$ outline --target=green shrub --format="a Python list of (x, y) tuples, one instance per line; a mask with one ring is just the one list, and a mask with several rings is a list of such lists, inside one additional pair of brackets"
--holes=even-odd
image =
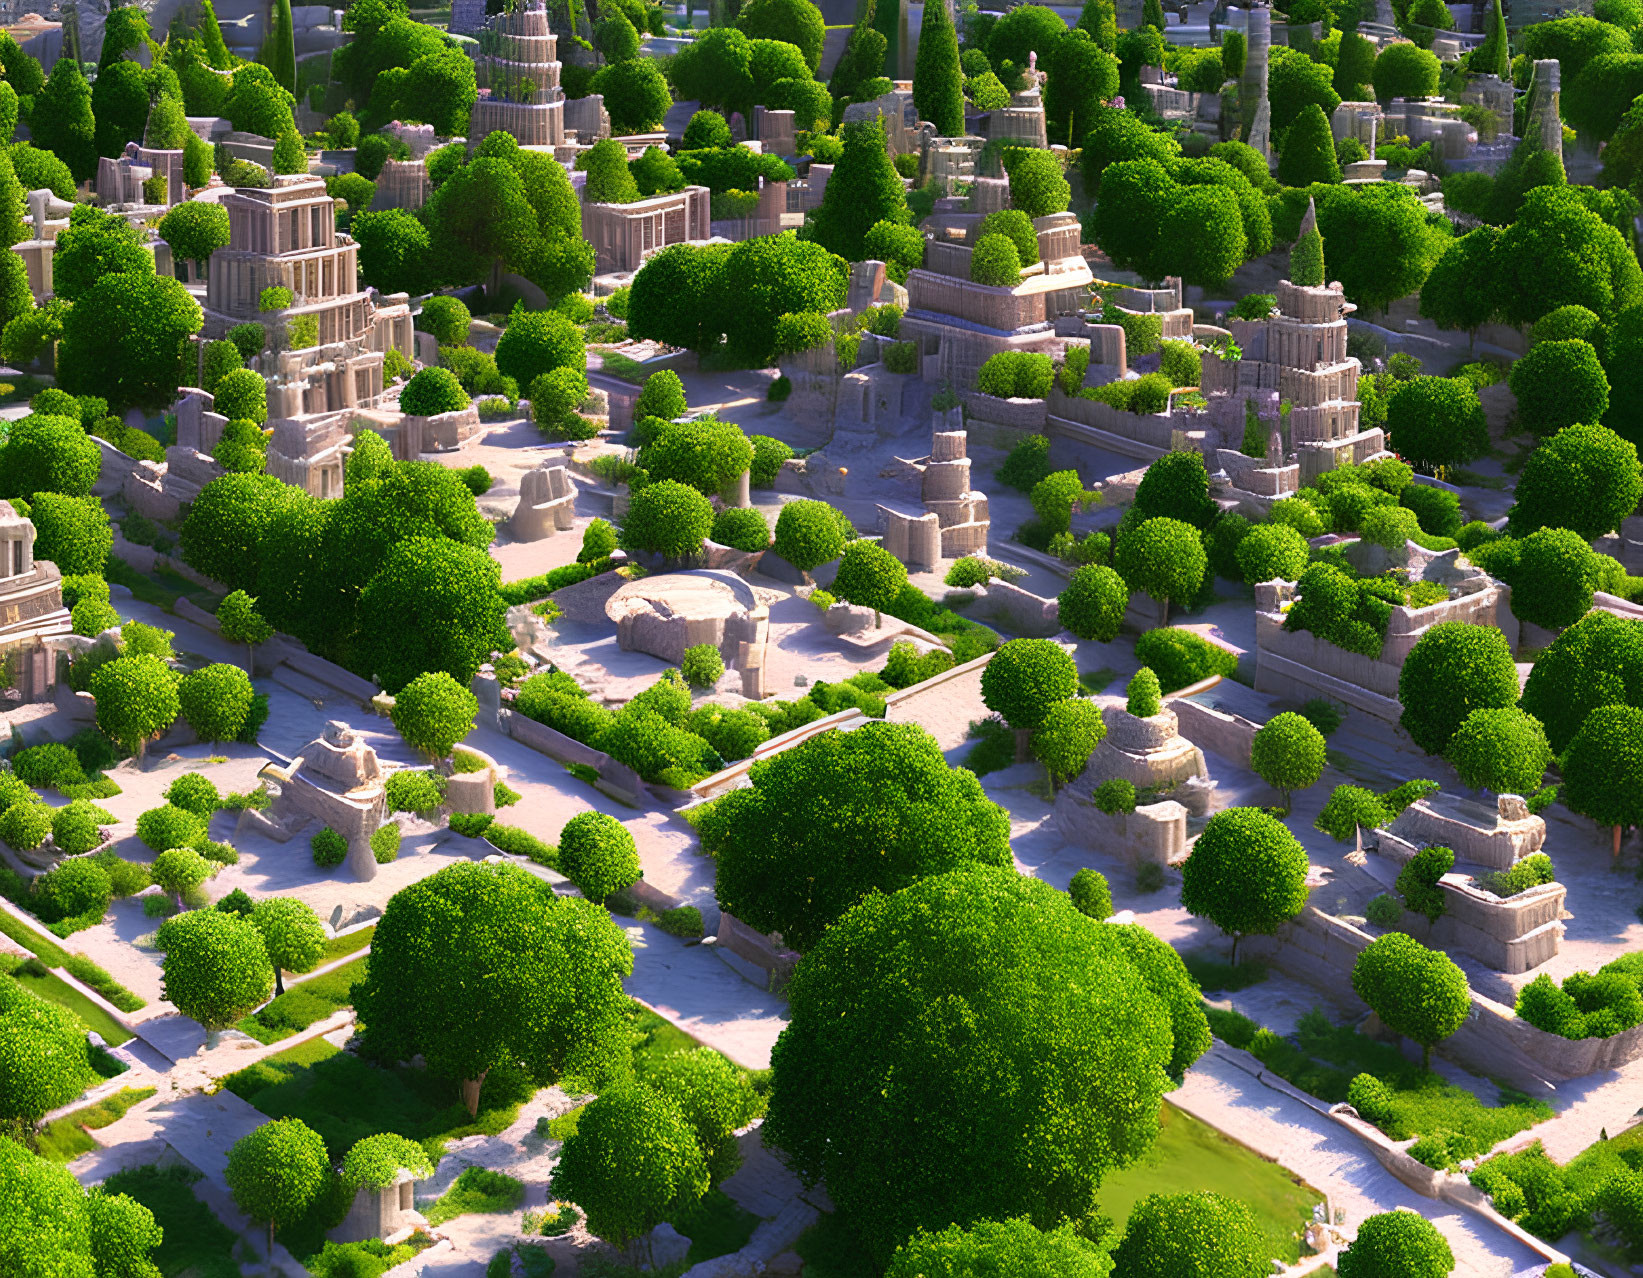
[(1455, 858), (1452, 849), (1433, 846), (1421, 849), (1400, 871), (1396, 880), (1396, 887), (1408, 909), (1424, 915), (1434, 923), (1446, 910), (1445, 896), (1439, 882), (1443, 876), (1452, 870)]
[(1340, 727), (1344, 713), (1332, 702), (1322, 697), (1309, 699), (1302, 707), (1300, 712), (1325, 738), (1331, 735)]
[(75, 752), (67, 745), (60, 743), (48, 743), (29, 747), (17, 752), (12, 761), (12, 769), (17, 778), (30, 786), (38, 789), (57, 788), (65, 784), (76, 784), (86, 780), (85, 772)]
[(177, 777), (163, 793), (168, 803), (193, 813), (202, 820), (208, 820), (219, 806), (220, 796), (217, 787), (210, 779), (198, 773), (188, 772)]
[(758, 509), (729, 507), (715, 514), (710, 537), (714, 542), (747, 552), (756, 552), (768, 548), (771, 542), (770, 530), (764, 514)]
[(454, 832), (464, 837), (475, 838), (482, 836), (495, 819), (491, 814), (481, 813), (452, 813), (449, 819), (449, 828)]
[(1092, 796), (1095, 806), (1101, 811), (1108, 814), (1116, 814), (1133, 812), (1137, 803), (1137, 792), (1133, 783), (1124, 778), (1110, 778), (1097, 786)]
[(695, 688), (703, 689), (715, 686), (726, 670), (717, 647), (705, 643), (692, 646), (685, 651), (681, 665), (681, 672), (687, 684)]
[(348, 841), (345, 835), (328, 826), (311, 837), (311, 849), (314, 863), (322, 868), (330, 868), (341, 864), (346, 858), (348, 851)]
[(408, 811), (421, 816), (440, 806), (444, 798), (443, 779), (428, 771), (409, 769), (402, 769), (389, 775), (385, 784), (386, 798), (389, 810), (395, 812)]
[(1371, 899), (1366, 908), (1366, 918), (1370, 923), (1383, 928), (1395, 927), (1401, 921), (1403, 906), (1397, 898), (1388, 893), (1382, 893)]
[(655, 920), (658, 926), (664, 931), (672, 935), (684, 938), (700, 938), (703, 934), (704, 927), (700, 910), (693, 906), (679, 906), (663, 912)]
[(894, 343), (883, 349), (881, 361), (888, 372), (895, 374), (912, 374), (919, 371), (920, 357), (917, 343), (910, 341)]
[(1172, 692), (1215, 674), (1230, 677), (1237, 671), (1237, 656), (1190, 631), (1174, 627), (1164, 627), (1145, 632), (1136, 642), (1136, 658), (1155, 672), (1165, 693)]
[(524, 856), (535, 863), (557, 869), (557, 849), (518, 827), (493, 822), (485, 831), (485, 838), (500, 851), (510, 855)]
[(1508, 869), (1486, 876), (1483, 885), (1496, 895), (1504, 899), (1555, 880), (1555, 869), (1550, 857), (1543, 853), (1535, 853), (1521, 859)]
[(1016, 444), (1003, 464), (994, 474), (998, 482), (1027, 493), (1051, 472), (1048, 437), (1043, 435), (1029, 435)]
[(1109, 918), (1114, 912), (1110, 889), (1105, 876), (1093, 869), (1086, 867), (1076, 872), (1070, 883), (1069, 892), (1074, 905), (1085, 915), (1099, 921)]
[(195, 846), (205, 837), (206, 823), (198, 814), (168, 802), (163, 806), (145, 811), (138, 817), (137, 832), (139, 839), (154, 852), (159, 853), (174, 848)]
[(398, 822), (385, 822), (370, 837), (370, 845), (375, 861), (380, 864), (392, 863), (397, 857), (401, 841), (402, 831)]
[(1048, 396), (1053, 380), (1053, 366), (1049, 356), (1040, 352), (1000, 351), (989, 357), (978, 372), (978, 388), (982, 393), (999, 398), (1043, 399)]

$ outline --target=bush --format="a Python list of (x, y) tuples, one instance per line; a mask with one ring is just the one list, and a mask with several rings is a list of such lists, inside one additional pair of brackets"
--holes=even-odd
[(1080, 638), (1106, 643), (1116, 638), (1129, 603), (1129, 590), (1115, 569), (1096, 564), (1086, 564), (1075, 571), (1058, 598), (1061, 624)]
[(1550, 857), (1543, 853), (1536, 853), (1523, 858), (1506, 870), (1487, 875), (1481, 880), (1482, 885), (1502, 899), (1506, 899), (1533, 888), (1553, 882), (1555, 878), (1555, 869)]
[(86, 800), (77, 800), (55, 811), (52, 818), (51, 831), (53, 843), (59, 851), (68, 856), (76, 856), (89, 852), (104, 841), (103, 827), (113, 824), (113, 817), (107, 812)]
[(622, 529), (624, 544), (640, 550), (677, 558), (696, 552), (712, 529), (713, 511), (708, 499), (694, 488), (672, 480), (663, 480), (645, 485), (632, 495), (626, 520)]
[(1001, 398), (1043, 399), (1048, 396), (1053, 380), (1053, 367), (1049, 356), (1040, 352), (1000, 351), (989, 357), (978, 372), (978, 388), (982, 393)]
[(518, 827), (494, 823), (485, 830), (485, 837), (494, 846), (506, 854), (524, 856), (536, 863), (552, 868), (557, 868), (557, 849)]
[(442, 780), (431, 772), (408, 769), (401, 769), (389, 775), (385, 785), (386, 799), (389, 810), (395, 812), (408, 811), (423, 816), (439, 807), (444, 801)]
[(774, 534), (773, 549), (776, 554), (799, 570), (807, 572), (839, 556), (847, 540), (855, 536), (847, 517), (826, 502), (811, 500), (785, 502), (779, 514)]
[(1443, 847), (1431, 846), (1422, 849), (1402, 867), (1397, 877), (1396, 887), (1408, 909), (1426, 916), (1429, 921), (1434, 922), (1443, 915), (1446, 909), (1445, 895), (1438, 881), (1453, 868), (1455, 856), (1452, 850)]
[(57, 788), (63, 785), (83, 782), (86, 778), (78, 757), (70, 747), (61, 743), (47, 743), (20, 750), (12, 760), (12, 769), (16, 777), (27, 785), (38, 789)]
[(449, 369), (435, 366), (419, 370), (400, 391), (400, 409), (408, 415), (423, 416), (434, 416), (468, 407), (471, 401), (454, 374)]
[(64, 862), (41, 877), (36, 884), (40, 917), (49, 923), (70, 919), (92, 922), (100, 921), (109, 904), (112, 890), (109, 877), (103, 868), (93, 860), (82, 857)]
[(210, 779), (198, 773), (189, 772), (178, 776), (165, 791), (163, 796), (169, 804), (193, 813), (202, 820), (208, 821), (219, 805), (220, 797), (217, 787)]
[(995, 478), (1001, 483), (1027, 493), (1051, 472), (1051, 465), (1048, 458), (1049, 444), (1048, 436), (1031, 434), (1015, 445), (1004, 463), (995, 474)]
[(1104, 875), (1097, 871), (1086, 867), (1076, 872), (1071, 881), (1069, 891), (1073, 904), (1085, 915), (1099, 921), (1109, 918), (1114, 913), (1109, 885)]
[(323, 868), (330, 868), (341, 864), (346, 858), (348, 851), (348, 841), (346, 837), (328, 825), (311, 837), (311, 850), (314, 863)]
[(453, 813), (448, 820), (449, 828), (454, 832), (464, 837), (477, 838), (484, 834), (495, 818), (490, 814), (482, 813)]
[(1012, 288), (1020, 283), (1022, 263), (1014, 243), (1005, 235), (995, 232), (980, 236), (972, 250), (970, 273), (971, 281), (990, 287)]
[(1096, 787), (1092, 797), (1095, 805), (1101, 811), (1108, 814), (1126, 814), (1134, 811), (1137, 803), (1137, 792), (1133, 783), (1124, 778), (1111, 778)]
[(198, 814), (170, 803), (145, 811), (138, 817), (136, 831), (140, 840), (154, 852), (160, 853), (172, 848), (193, 847), (205, 838), (206, 823)]
[(784, 462), (793, 456), (793, 449), (782, 441), (766, 435), (748, 436), (748, 442), (753, 446), (754, 452), (750, 470), (750, 482), (753, 487), (772, 488)]
[(770, 530), (764, 514), (758, 509), (729, 507), (718, 512), (714, 519), (710, 536), (714, 542), (747, 552), (757, 552), (768, 548), (771, 542)]
[(1136, 657), (1158, 676), (1163, 692), (1172, 692), (1215, 674), (1230, 678), (1237, 670), (1237, 656), (1189, 631), (1167, 626), (1146, 632), (1136, 642)]
[(910, 341), (893, 343), (882, 351), (881, 361), (887, 371), (896, 374), (911, 374), (919, 371), (920, 358), (917, 343)]
[(392, 863), (397, 857), (403, 832), (397, 822), (385, 822), (370, 836), (370, 845), (375, 861), (380, 864)]
[(717, 647), (704, 643), (691, 646), (684, 652), (680, 670), (685, 680), (692, 688), (704, 689), (714, 687), (724, 675), (725, 667)]
[(1399, 899), (1388, 893), (1380, 893), (1369, 902), (1366, 908), (1366, 918), (1368, 922), (1382, 928), (1391, 928), (1397, 926), (1402, 917), (1403, 907)]
[(573, 817), (562, 829), (559, 845), (559, 869), (589, 900), (600, 901), (637, 881), (642, 874), (633, 837), (623, 825), (612, 817), (598, 812), (586, 812)]

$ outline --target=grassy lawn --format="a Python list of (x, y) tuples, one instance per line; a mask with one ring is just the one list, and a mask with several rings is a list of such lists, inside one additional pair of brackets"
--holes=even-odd
[(429, 1224), (435, 1226), (462, 1215), (509, 1212), (518, 1208), (523, 1201), (525, 1189), (521, 1181), (503, 1173), (471, 1165), (463, 1171), (447, 1191), (429, 1207), (425, 1214)]
[(50, 972), (31, 971), (28, 967), (19, 967), (8, 979), (14, 979), (35, 994), (51, 1002), (61, 1005), (78, 1015), (88, 1029), (96, 1031), (109, 1046), (119, 1046), (134, 1036), (100, 1006)]
[(292, 986), (260, 1011), (242, 1020), (236, 1027), (262, 1043), (270, 1044), (297, 1033), (349, 1004), (351, 986), (364, 978), (367, 958), (362, 957), (328, 973)]
[(155, 1087), (127, 1088), (95, 1104), (52, 1122), (41, 1131), (38, 1138), (40, 1155), (51, 1160), (65, 1163), (97, 1147), (97, 1143), (83, 1128), (99, 1129), (109, 1126), (123, 1116), (131, 1107), (155, 1094)]
[(345, 935), (328, 938), (325, 943), (320, 966), (332, 962), (347, 955), (353, 954), (371, 944), (375, 929), (374, 925)]
[(735, 1204), (721, 1190), (711, 1189), (693, 1210), (675, 1217), (672, 1222), (677, 1231), (692, 1241), (686, 1262), (691, 1265), (738, 1251), (745, 1246), (759, 1222), (758, 1218)]
[(1152, 1193), (1175, 1194), (1205, 1190), (1218, 1193), (1249, 1205), (1267, 1238), (1273, 1256), (1291, 1264), (1299, 1258), (1299, 1233), (1310, 1220), (1313, 1206), (1322, 1196), (1298, 1182), (1290, 1173), (1224, 1136), (1202, 1122), (1166, 1103), (1163, 1109), (1159, 1140), (1137, 1164), (1108, 1176), (1099, 1189), (1097, 1207), (1122, 1227), (1136, 1203)]
[(1079, 684), (1085, 692), (1093, 695), (1104, 693), (1113, 682), (1120, 677), (1118, 670), (1104, 667), (1096, 670), (1079, 672)]
[(519, 1072), (498, 1068), (487, 1075), (476, 1120), (470, 1118), (458, 1098), (455, 1082), (409, 1066), (379, 1068), (316, 1039), (252, 1065), (223, 1079), (223, 1085), (270, 1117), (299, 1117), (323, 1137), (333, 1161), (340, 1160), (358, 1139), (389, 1130), (421, 1143), (436, 1162), (447, 1140), (474, 1134), (495, 1135), (515, 1120), (520, 1105), (534, 1093), (534, 1085)]
[(163, 1231), (163, 1240), (151, 1257), (164, 1278), (239, 1278), (240, 1269), (231, 1256), (237, 1238), (194, 1193), (190, 1185), (201, 1177), (199, 1173), (181, 1165), (163, 1168), (151, 1165), (118, 1173), (108, 1179), (105, 1186), (109, 1193), (125, 1193), (149, 1208)]

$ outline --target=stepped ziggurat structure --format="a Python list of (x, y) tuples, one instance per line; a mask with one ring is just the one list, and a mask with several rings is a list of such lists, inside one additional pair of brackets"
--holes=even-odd
[[(1236, 449), (1218, 448), (1216, 459), (1237, 491), (1268, 503), (1288, 495), (1344, 462), (1358, 464), (1388, 455), (1381, 428), (1360, 429), (1357, 393), (1361, 364), (1347, 353), (1348, 317), (1357, 308), (1345, 299), (1340, 282), (1309, 286), (1282, 279), (1277, 285), (1275, 309), (1264, 319), (1227, 321), (1243, 358), (1224, 361), (1215, 350), (1205, 351), (1201, 358), (1201, 390), (1211, 401), (1227, 395), (1254, 401), (1263, 423), (1269, 425), (1267, 455), (1255, 459)], [(1300, 226), (1300, 239), (1316, 230), (1316, 209), (1310, 204)], [(1286, 422), (1278, 409), (1281, 403), (1291, 405)]]
[(555, 149), (566, 141), (564, 94), (560, 84), (561, 65), (556, 56), (557, 37), (552, 33), (544, 0), (524, 0), (518, 6), (493, 17), (489, 25), (478, 33), (480, 48), (474, 59), (481, 93), (472, 110), (468, 139), (470, 151), (492, 131), (501, 130), (513, 134), (522, 148)]
[[(402, 294), (385, 298), (357, 286), (357, 247), (351, 237), (335, 230), (336, 204), (319, 177), (277, 176), (271, 189), (242, 188), (222, 197), (230, 219), (230, 243), (213, 256), (204, 309), (204, 339), (222, 338), (236, 324), (259, 321), (270, 328), (274, 354), (263, 356), (272, 437), (268, 454), (268, 472), (319, 497), (340, 496), (350, 423), (358, 411), (379, 408), (384, 394), (384, 358), (390, 348), (410, 359), (415, 351), (409, 300)], [(263, 291), (271, 287), (289, 288), (293, 301), (285, 308), (264, 312), (260, 308)], [(202, 439), (193, 446), (208, 453), (216, 441)]]

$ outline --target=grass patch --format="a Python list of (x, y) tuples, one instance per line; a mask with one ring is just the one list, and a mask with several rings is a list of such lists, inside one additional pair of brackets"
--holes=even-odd
[(163, 1168), (151, 1164), (114, 1174), (104, 1185), (109, 1193), (125, 1193), (149, 1209), (163, 1231), (163, 1240), (150, 1256), (164, 1278), (239, 1278), (240, 1269), (231, 1256), (237, 1238), (195, 1194), (191, 1185), (202, 1177), (198, 1172), (181, 1164)]
[(1257, 962), (1248, 961), (1232, 964), (1199, 954), (1182, 955), (1185, 967), (1202, 992), (1235, 992), (1264, 981), (1268, 974), (1265, 966)]
[(362, 957), (332, 971), (290, 987), (261, 1010), (243, 1019), (236, 1027), (264, 1044), (271, 1044), (305, 1029), (350, 1004), (352, 986), (365, 977), (368, 958)]
[(38, 1139), (39, 1151), (42, 1156), (53, 1161), (65, 1163), (97, 1147), (97, 1143), (83, 1128), (101, 1129), (114, 1123), (136, 1104), (154, 1095), (157, 1090), (152, 1087), (140, 1088), (127, 1088), (88, 1107), (50, 1123), (40, 1131)]
[(330, 937), (325, 941), (321, 965), (354, 953), (371, 944), (374, 933), (374, 925), (345, 935)]
[(119, 1046), (134, 1036), (101, 1007), (52, 973), (39, 970), (36, 964), (25, 963), (12, 974), (12, 978), (40, 997), (64, 1007), (78, 1015), (88, 1028), (100, 1034), (108, 1046)]
[(0, 909), (0, 932), (37, 956), (49, 967), (66, 967), (69, 957), (67, 952), (41, 936), (32, 928), (18, 920), (8, 912)]
[(437, 1163), (446, 1141), (468, 1135), (499, 1133), (517, 1117), (518, 1107), (534, 1093), (535, 1085), (518, 1070), (495, 1067), (485, 1080), (477, 1119), (471, 1119), (458, 1097), (456, 1082), (410, 1066), (378, 1067), (315, 1039), (229, 1075), (222, 1084), (271, 1118), (299, 1117), (322, 1136), (333, 1161), (339, 1161), (354, 1143), (365, 1136), (391, 1131), (420, 1142)]
[(1293, 1264), (1300, 1256), (1299, 1236), (1321, 1196), (1299, 1182), (1280, 1166), (1264, 1159), (1166, 1102), (1162, 1111), (1159, 1139), (1136, 1164), (1107, 1176), (1097, 1194), (1097, 1209), (1119, 1223), (1127, 1221), (1134, 1206), (1143, 1198), (1153, 1193), (1216, 1192), (1247, 1204), (1265, 1236), (1271, 1256)]
[(554, 1118), (542, 1117), (538, 1119), (534, 1134), (545, 1139), (564, 1141), (577, 1132), (580, 1119), (587, 1106), (584, 1104)]
[(326, 1241), (319, 1253), (306, 1257), (305, 1264), (313, 1278), (376, 1278), (390, 1269), (414, 1258), (418, 1253), (434, 1244), (433, 1238), (419, 1229), (406, 1241), (391, 1247), (378, 1238), (343, 1244)]
[(630, 1028), (633, 1035), (634, 1070), (642, 1077), (649, 1065), (665, 1058), (694, 1050), (702, 1046), (700, 1042), (656, 1013), (635, 1003), (636, 1008)]
[(642, 385), (647, 375), (644, 365), (628, 356), (614, 351), (601, 352), (602, 364), (602, 371), (620, 379), (638, 385)]
[(1092, 695), (1101, 694), (1116, 680), (1120, 677), (1120, 672), (1111, 668), (1103, 667), (1097, 670), (1080, 672), (1079, 683), (1084, 692)]
[(720, 1189), (710, 1189), (691, 1211), (676, 1216), (671, 1222), (677, 1230), (692, 1241), (686, 1262), (691, 1265), (736, 1252), (746, 1245), (759, 1221), (757, 1217), (735, 1204)]
[(525, 1188), (521, 1181), (503, 1173), (475, 1166), (466, 1167), (448, 1190), (428, 1208), (426, 1217), (430, 1225), (438, 1225), (462, 1215), (510, 1212), (518, 1208), (523, 1200)]

